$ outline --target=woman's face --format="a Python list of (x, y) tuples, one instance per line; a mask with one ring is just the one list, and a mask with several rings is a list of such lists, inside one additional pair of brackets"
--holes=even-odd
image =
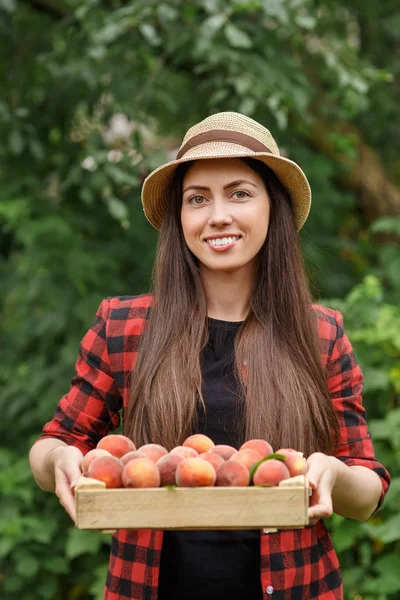
[(202, 271), (225, 272), (233, 272), (244, 269), (254, 272), (257, 262), (257, 256), (267, 236), (270, 216), (270, 204), (269, 197), (261, 177), (240, 159), (219, 159), (199, 160), (189, 168), (183, 179), (182, 196), (181, 221), (186, 244), (199, 261)]

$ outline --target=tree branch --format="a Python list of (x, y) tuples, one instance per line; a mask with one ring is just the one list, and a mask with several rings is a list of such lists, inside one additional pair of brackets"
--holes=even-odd
[[(327, 156), (344, 168), (339, 179), (340, 183), (346, 188), (354, 191), (361, 200), (364, 215), (367, 221), (370, 222), (382, 216), (400, 216), (400, 189), (389, 177), (377, 152), (370, 147), (362, 138), (362, 133), (352, 124), (341, 123), (329, 124), (319, 119), (309, 133), (309, 141), (314, 148)], [(332, 133), (349, 138), (356, 152), (356, 157), (352, 157), (347, 153), (340, 149)]]
[(59, 18), (63, 18), (69, 15), (70, 13), (62, 1), (58, 0), (26, 0), (31, 6), (40, 11), (45, 12), (55, 17)]

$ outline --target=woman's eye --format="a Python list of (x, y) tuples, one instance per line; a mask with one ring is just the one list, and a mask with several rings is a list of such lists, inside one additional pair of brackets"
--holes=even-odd
[(205, 198), (202, 196), (197, 195), (199, 196), (194, 196), (188, 201), (193, 205), (197, 205), (197, 206), (201, 205), (205, 202)]
[(249, 197), (249, 195), (246, 191), (242, 190), (237, 190), (237, 191), (233, 193), (234, 198), (236, 194), (236, 199), (243, 199)]

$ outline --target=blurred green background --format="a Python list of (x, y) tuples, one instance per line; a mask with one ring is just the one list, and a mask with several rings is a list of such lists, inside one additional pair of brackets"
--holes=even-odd
[(36, 485), (28, 467), (27, 452), (71, 381), (79, 345), (103, 296), (142, 293), (148, 289), (157, 233), (144, 218), (139, 193), (146, 173), (174, 156), (184, 130), (209, 114), (226, 109), (242, 112), (269, 126), (284, 153), (301, 164), (311, 183), (314, 198), (311, 215), (301, 234), (305, 263), (316, 301), (343, 311), (347, 331), (365, 375), (365, 402), (377, 456), (391, 471), (393, 482), (383, 509), (365, 524), (334, 517), (328, 521), (342, 567), (346, 599), (400, 599), (400, 109), (400, 10), (398, 0), (207, 0), (176, 2), (145, 0), (0, 0), (0, 276), (1, 280), (0, 459), (0, 596), (2, 600), (101, 600), (111, 536), (74, 529), (55, 496), (42, 492)]

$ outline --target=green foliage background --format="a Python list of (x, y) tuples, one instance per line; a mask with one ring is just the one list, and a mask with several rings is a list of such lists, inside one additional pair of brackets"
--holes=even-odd
[[(347, 599), (400, 599), (400, 276), (400, 213), (395, 209), (374, 219), (366, 212), (362, 194), (343, 183), (359, 161), (358, 135), (376, 154), (393, 186), (400, 186), (399, 137), (400, 12), (396, 1), (328, 0), (205, 0), (180, 2), (153, 0), (0, 0), (0, 229), (1, 327), (0, 416), (0, 595), (3, 600), (89, 600), (102, 598), (110, 539), (103, 534), (75, 530), (54, 495), (45, 494), (35, 485), (26, 460), (29, 448), (53, 413), (72, 376), (80, 339), (89, 327), (101, 299), (106, 295), (135, 294), (147, 291), (157, 234), (142, 216), (140, 186), (148, 171), (172, 157), (186, 128), (216, 110), (234, 110), (248, 114), (269, 127), (286, 153), (303, 166), (313, 189), (313, 211), (301, 235), (306, 265), (316, 300), (343, 311), (347, 331), (365, 375), (365, 401), (377, 456), (389, 468), (394, 479), (383, 509), (365, 524), (333, 517), (329, 523), (341, 563)], [(336, 155), (325, 153), (317, 125), (322, 119), (329, 124), (329, 141)]]

